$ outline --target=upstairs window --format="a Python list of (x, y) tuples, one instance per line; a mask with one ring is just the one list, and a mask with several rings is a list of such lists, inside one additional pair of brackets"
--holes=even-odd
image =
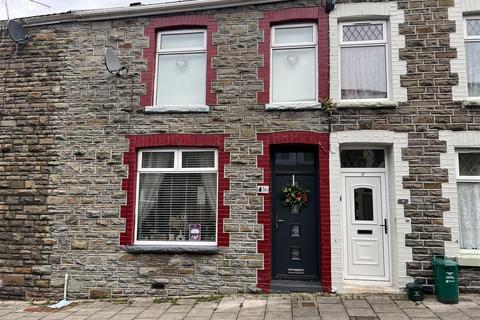
[(476, 149), (458, 151), (457, 179), (458, 200), (460, 225), (460, 245), (462, 249), (467, 249), (480, 250), (480, 150)]
[(139, 164), (137, 182), (136, 244), (183, 245), (216, 245), (217, 233), (217, 150), (169, 150), (159, 149), (141, 151), (138, 156)]
[(157, 46), (157, 59), (155, 101), (155, 106), (202, 106), (206, 105), (206, 61), (207, 57), (206, 46), (206, 30), (177, 30), (175, 31), (163, 31), (158, 33)]
[(316, 24), (290, 24), (275, 26), (272, 28), (271, 59), (271, 103), (282, 103), (315, 102), (318, 100), (317, 87), (317, 29)]
[(480, 97), (480, 18), (473, 18), (471, 19), (466, 19), (465, 28), (465, 46), (467, 78), (468, 94), (469, 97)]
[(360, 22), (356, 23), (345, 23), (340, 25), (340, 32), (341, 36), (340, 45), (341, 93), (341, 99), (349, 100), (352, 99), (384, 99), (388, 97), (388, 81), (387, 52), (387, 31), (385, 22)]

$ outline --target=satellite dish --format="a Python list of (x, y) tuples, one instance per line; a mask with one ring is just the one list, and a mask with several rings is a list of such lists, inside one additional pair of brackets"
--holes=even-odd
[(119, 75), (119, 73), (123, 70), (127, 69), (126, 66), (122, 65), (118, 57), (115, 53), (111, 48), (106, 48), (105, 51), (105, 63), (107, 70), (109, 73)]
[(26, 32), (26, 31), (22, 25), (14, 20), (9, 20), (7, 24), (7, 30), (10, 37), (16, 44), (22, 46), (26, 44), (29, 41), (30, 37)]

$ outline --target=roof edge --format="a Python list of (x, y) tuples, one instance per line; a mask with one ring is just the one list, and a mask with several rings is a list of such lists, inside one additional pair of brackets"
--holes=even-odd
[(36, 26), (57, 24), (69, 22), (95, 21), (102, 20), (110, 20), (124, 18), (130, 18), (183, 12), (188, 11), (196, 11), (223, 8), (267, 3), (284, 2), (289, 0), (190, 0), (192, 1), (169, 2), (165, 3), (127, 7), (121, 7), (101, 9), (72, 11), (64, 13), (48, 15), (23, 18), (22, 19), (26, 24), (26, 26)]

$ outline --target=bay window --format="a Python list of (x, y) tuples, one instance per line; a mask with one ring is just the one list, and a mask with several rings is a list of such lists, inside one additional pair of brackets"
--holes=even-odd
[(217, 173), (218, 163), (216, 150), (202, 149), (157, 149), (153, 150), (142, 150), (138, 155), (136, 226), (135, 244), (176, 245), (215, 245), (217, 238)]
[(458, 150), (457, 157), (457, 183), (458, 197), (459, 213), (460, 235), (460, 245), (461, 249), (480, 250), (480, 150), (475, 149), (469, 150)]
[(388, 71), (387, 58), (388, 46), (386, 22), (378, 21), (366, 22), (346, 23), (340, 24), (340, 55), (341, 99), (349, 100), (364, 99), (386, 99), (388, 96)]
[(289, 24), (287, 25), (280, 25), (272, 27), (271, 56), (271, 103), (283, 103), (314, 102), (318, 101), (317, 84), (317, 29), (316, 24)]
[(157, 61), (155, 93), (155, 106), (162, 107), (162, 106), (177, 107), (181, 110), (182, 106), (206, 106), (206, 63), (207, 59), (206, 46), (206, 30), (176, 30), (174, 31), (162, 31), (158, 33), (157, 44)]

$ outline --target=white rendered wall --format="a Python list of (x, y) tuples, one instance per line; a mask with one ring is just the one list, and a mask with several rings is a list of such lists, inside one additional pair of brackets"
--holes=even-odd
[(440, 131), (438, 139), (446, 141), (447, 145), (447, 152), (441, 154), (440, 159), (441, 168), (448, 169), (449, 181), (442, 184), (443, 197), (450, 199), (450, 210), (445, 212), (444, 213), (444, 226), (451, 227), (452, 241), (445, 241), (445, 255), (452, 257), (460, 257), (460, 245), (459, 212), (456, 175), (456, 148), (480, 148), (480, 132), (476, 131), (466, 132)]
[(459, 81), (458, 85), (453, 87), (453, 100), (465, 100), (468, 98), (466, 69), (464, 39), (464, 15), (476, 15), (480, 16), (480, 0), (455, 0), (455, 5), (448, 10), (449, 16), (449, 20), (455, 21), (456, 27), (456, 32), (450, 34), (450, 46), (457, 49), (457, 58), (451, 60), (451, 71), (458, 74)]
[[(332, 290), (339, 292), (357, 292), (362, 291), (395, 292), (404, 287), (406, 283), (412, 281), (412, 278), (406, 275), (406, 262), (412, 261), (412, 253), (411, 248), (405, 246), (405, 234), (411, 232), (410, 220), (404, 217), (403, 205), (397, 203), (398, 199), (410, 199), (410, 191), (403, 188), (402, 178), (409, 175), (408, 162), (401, 159), (401, 149), (408, 147), (408, 137), (406, 133), (395, 133), (390, 131), (368, 130), (331, 133), (330, 138), (331, 149), (330, 158), (330, 189), (331, 195), (330, 202), (331, 210)], [(343, 257), (343, 239), (345, 235), (342, 216), (343, 212), (340, 197), (342, 195), (341, 182), (340, 149), (344, 144), (359, 146), (381, 146), (387, 148), (388, 186), (389, 215), (391, 231), (390, 238), (391, 245), (390, 249), (392, 277), (392, 284), (366, 283), (362, 282), (344, 281), (343, 268), (344, 264)]]
[(340, 60), (339, 37), (339, 32), (338, 23), (346, 21), (377, 20), (387, 20), (389, 27), (389, 37), (390, 59), (388, 56), (386, 61), (391, 61), (390, 70), (390, 85), (391, 101), (396, 102), (407, 101), (407, 89), (400, 86), (400, 76), (407, 73), (405, 61), (400, 61), (398, 50), (405, 47), (405, 37), (399, 34), (399, 24), (404, 23), (404, 11), (397, 9), (397, 2), (372, 2), (370, 3), (360, 3), (338, 4), (335, 10), (330, 13), (329, 17), (330, 39), (330, 98), (336, 101), (340, 101), (340, 73), (339, 64)]

